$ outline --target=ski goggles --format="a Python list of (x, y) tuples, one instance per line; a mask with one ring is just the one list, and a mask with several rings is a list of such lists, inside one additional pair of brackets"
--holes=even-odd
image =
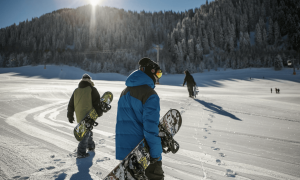
[(156, 71), (156, 74), (157, 78), (161, 78), (162, 74), (162, 70), (160, 69)]

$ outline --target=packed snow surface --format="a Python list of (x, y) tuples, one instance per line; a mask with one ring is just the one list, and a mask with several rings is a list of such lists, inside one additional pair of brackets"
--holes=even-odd
[[(163, 168), (166, 180), (180, 179), (187, 180), (212, 179), (256, 179), (260, 180), (281, 179), (300, 179), (300, 173), (300, 73), (297, 69), (297, 75), (292, 75), (293, 70), (287, 68), (280, 71), (264, 68), (259, 69), (225, 70), (213, 71), (193, 74), (199, 88), (199, 94), (195, 99), (189, 98), (186, 86), (182, 87), (184, 74), (164, 75), (155, 89), (160, 97), (161, 117), (171, 108), (177, 109), (181, 112), (183, 120), (182, 127), (175, 137), (180, 145), (180, 150), (175, 154), (163, 154)], [(100, 94), (110, 90), (114, 95), (111, 110), (98, 119), (99, 125), (93, 129), (96, 149), (88, 158), (77, 160), (74, 156), (78, 143), (73, 135), (74, 124), (69, 123), (67, 117), (67, 104), (82, 75), (87, 72), (77, 68), (65, 66), (36, 66), (28, 66), (17, 68), (0, 68), (0, 117), (1, 121), (0, 132), (0, 179), (36, 179), (77, 180), (102, 179), (120, 162), (115, 159), (115, 128), (117, 109), (117, 103), (121, 92), (125, 87), (126, 76), (114, 73), (90, 73)], [(280, 88), (280, 93), (276, 94), (274, 88)]]

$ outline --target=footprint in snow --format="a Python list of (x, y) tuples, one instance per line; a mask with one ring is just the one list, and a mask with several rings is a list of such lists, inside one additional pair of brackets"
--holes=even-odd
[(45, 168), (48, 170), (51, 170), (56, 168), (54, 166), (50, 166)]
[(45, 170), (45, 168), (40, 168), (39, 171), (41, 171)]
[(51, 155), (50, 158), (54, 158), (55, 156), (56, 155)]
[(226, 171), (224, 175), (228, 177), (235, 177), (236, 175), (236, 174), (233, 170), (229, 169), (226, 169)]
[(109, 159), (111, 158), (105, 157), (101, 159), (98, 159), (96, 162), (98, 163), (99, 161), (99, 163), (107, 160), (111, 160)]
[(61, 161), (61, 159), (56, 159), (53, 161)]
[(207, 139), (207, 137), (205, 136), (202, 137), (205, 139)]
[(223, 153), (219, 153), (219, 156), (223, 157), (227, 156)]
[(214, 151), (220, 151), (220, 148), (213, 148)]
[(29, 179), (29, 177), (27, 177), (15, 176), (15, 177), (12, 178), (15, 179), (22, 180)]
[(216, 141), (211, 141), (215, 144), (216, 144)]
[(221, 164), (221, 160), (217, 159), (216, 162), (217, 163), (220, 165)]
[(100, 141), (99, 139), (99, 144), (104, 144), (105, 143), (105, 139), (101, 139)]

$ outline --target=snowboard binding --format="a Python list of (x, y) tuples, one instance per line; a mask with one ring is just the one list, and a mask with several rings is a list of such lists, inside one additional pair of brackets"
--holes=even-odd
[(177, 153), (178, 149), (179, 151), (179, 147), (180, 147), (178, 142), (174, 140), (172, 136), (169, 132), (165, 130), (163, 126), (159, 126), (159, 131), (160, 131), (159, 135), (161, 138), (161, 142), (163, 150), (164, 153), (166, 154), (170, 152), (174, 153), (173, 154)]
[(94, 120), (89, 118), (86, 122), (85, 125), (87, 129), (87, 130), (91, 131), (93, 128), (93, 127), (98, 125), (98, 123), (94, 121)]
[(104, 111), (102, 112), (107, 112), (111, 109), (111, 105), (108, 104), (102, 101), (101, 101), (100, 105), (102, 110)]
[[(131, 154), (124, 163), (124, 167), (126, 167), (127, 173), (129, 172), (131, 177), (132, 177), (137, 180), (148, 180), (147, 176), (145, 174), (145, 170), (143, 166), (137, 161), (137, 156), (134, 152), (134, 154)], [(126, 180), (131, 178), (125, 177), (125, 178)]]

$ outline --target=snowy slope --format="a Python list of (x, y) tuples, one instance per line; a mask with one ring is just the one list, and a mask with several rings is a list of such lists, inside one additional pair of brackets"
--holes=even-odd
[[(163, 155), (163, 168), (167, 180), (176, 179), (192, 180), (209, 179), (300, 179), (300, 173), (300, 90), (300, 70), (296, 76), (292, 76), (292, 69), (285, 69), (281, 71), (274, 71), (270, 69), (245, 69), (239, 70), (213, 71), (193, 74), (200, 91), (199, 96), (195, 99), (189, 99), (186, 87), (182, 87), (184, 75), (164, 75), (161, 80), (161, 85), (156, 85), (156, 90), (161, 100), (161, 116), (171, 108), (176, 108), (182, 113), (183, 124), (181, 129), (175, 138), (180, 144), (180, 151), (176, 154)], [(75, 125), (69, 123), (66, 117), (66, 110), (69, 99), (84, 71), (77, 68), (65, 66), (48, 66), (45, 71), (42, 66), (0, 69), (0, 118), (1, 122), (0, 131), (0, 179), (102, 179), (118, 162), (115, 158), (114, 137), (118, 98), (124, 87), (125, 76), (113, 73), (109, 74), (95, 74), (89, 73), (93, 78), (97, 88), (101, 94), (108, 90), (114, 93), (113, 109), (98, 120), (99, 126), (94, 128), (94, 138), (96, 145), (96, 152), (91, 154), (89, 158), (77, 160), (73, 155), (78, 143), (74, 137), (72, 131)], [(280, 94), (274, 94), (274, 87), (280, 88)], [(269, 91), (273, 87), (273, 94)]]

